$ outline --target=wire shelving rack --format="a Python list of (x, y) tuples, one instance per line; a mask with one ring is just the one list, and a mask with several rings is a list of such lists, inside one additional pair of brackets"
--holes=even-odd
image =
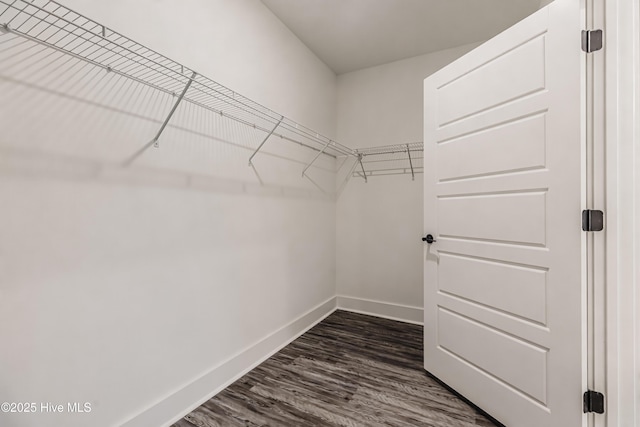
[(356, 149), (356, 155), (358, 160), (352, 172), (352, 177), (362, 178), (366, 182), (369, 177), (389, 175), (410, 174), (415, 181), (415, 175), (423, 172), (423, 142), (414, 142), (405, 144), (398, 144)]
[(304, 146), (317, 152), (316, 156), (304, 169), (302, 175), (322, 155), (328, 155), (335, 158), (344, 156), (354, 158), (356, 167), (351, 173), (366, 180), (370, 176), (406, 173), (414, 175), (422, 171), (422, 143), (399, 144), (355, 150), (339, 143), (272, 110), (193, 70), (53, 0), (0, 0), (0, 36), (9, 34), (65, 54), (91, 65), (132, 80), (174, 97), (175, 103), (154, 138), (137, 152), (129, 161), (133, 160), (151, 146), (158, 146), (163, 132), (181, 102), (190, 103), (224, 117), (265, 132), (266, 136), (249, 159), (249, 164), (270, 137), (274, 136)]

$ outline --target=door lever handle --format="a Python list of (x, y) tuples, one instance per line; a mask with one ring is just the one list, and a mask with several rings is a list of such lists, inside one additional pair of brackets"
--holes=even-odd
[(437, 241), (438, 240), (434, 239), (433, 235), (429, 234), (427, 234), (427, 236), (422, 238), (422, 241), (429, 243), (427, 244), (432, 244), (432, 243)]

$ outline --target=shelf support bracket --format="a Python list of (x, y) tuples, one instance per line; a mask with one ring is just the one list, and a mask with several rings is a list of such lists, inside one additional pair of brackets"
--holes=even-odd
[(133, 162), (136, 159), (143, 153), (152, 145), (157, 148), (159, 145), (158, 140), (161, 135), (166, 127), (169, 121), (175, 112), (178, 106), (184, 97), (188, 89), (196, 76), (196, 72), (193, 73), (175, 104), (167, 117), (164, 122), (159, 131), (153, 139), (142, 147), (126, 160), (123, 164), (126, 167), (130, 166)]
[(409, 144), (407, 144), (407, 152), (410, 165), (411, 169), (412, 179), (412, 181), (415, 181), (415, 176), (414, 169), (412, 164), (412, 160), (410, 152)]
[(311, 162), (304, 168), (302, 172), (302, 176), (305, 177), (306, 172), (319, 157), (321, 155), (325, 152), (326, 149), (332, 141), (330, 139), (324, 146), (317, 154)]
[(261, 143), (250, 157), (249, 160), (248, 165), (253, 167), (252, 160), (254, 157), (273, 134), (275, 131), (279, 126), (285, 117), (283, 116), (282, 115), (280, 119), (273, 128), (263, 140)]
[(367, 175), (364, 168), (362, 160), (363, 156), (363, 154), (359, 153), (358, 156), (358, 161), (360, 165), (362, 170), (362, 174), (365, 181), (366, 184), (368, 182), (367, 177)]
[(194, 71), (189, 79), (182, 92), (175, 103), (158, 132), (152, 141), (155, 148), (159, 147), (158, 141), (161, 135), (164, 131), (170, 120), (174, 114), (185, 95), (191, 85), (197, 74), (195, 71)]

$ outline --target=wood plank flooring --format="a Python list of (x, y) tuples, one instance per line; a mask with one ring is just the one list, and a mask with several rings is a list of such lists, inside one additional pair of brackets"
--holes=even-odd
[(423, 426), (438, 427), (494, 427), (492, 423), (427, 376), (422, 366), (422, 327), (395, 321), (342, 311), (337, 311), (266, 361), (176, 423), (171, 427), (298, 426), (327, 426), (362, 427), (390, 426), (407, 427)]

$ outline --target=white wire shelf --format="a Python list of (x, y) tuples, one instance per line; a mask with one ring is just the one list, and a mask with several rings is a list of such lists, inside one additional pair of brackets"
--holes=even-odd
[(423, 173), (423, 142), (411, 142), (413, 143), (400, 144), (363, 148), (354, 150), (359, 160), (352, 173), (352, 177), (358, 177), (367, 181), (367, 177), (377, 176), (407, 174), (411, 174), (414, 181), (416, 174)]
[[(82, 60), (109, 72), (118, 74), (166, 93), (176, 96), (182, 94), (180, 101), (194, 104), (220, 115), (316, 150), (321, 150), (334, 157), (338, 155), (354, 155), (353, 150), (266, 107), (161, 54), (138, 43), (52, 0), (0, 0), (0, 31), (11, 33)], [(271, 132), (277, 125), (278, 130)]]
[(410, 173), (415, 179), (415, 173), (422, 173), (422, 143), (397, 144), (354, 150), (290, 119), (141, 44), (99, 23), (76, 12), (53, 0), (0, 0), (0, 35), (19, 37), (26, 44), (36, 44), (84, 62), (88, 65), (131, 80), (172, 96), (176, 101), (154, 139), (131, 157), (130, 162), (152, 145), (157, 145), (161, 135), (179, 104), (185, 102), (264, 132), (266, 136), (250, 158), (248, 164), (272, 135), (317, 151), (316, 157), (303, 169), (303, 177), (308, 168), (323, 154), (336, 158), (346, 156), (356, 159), (352, 175), (362, 177), (366, 181), (368, 176)]

